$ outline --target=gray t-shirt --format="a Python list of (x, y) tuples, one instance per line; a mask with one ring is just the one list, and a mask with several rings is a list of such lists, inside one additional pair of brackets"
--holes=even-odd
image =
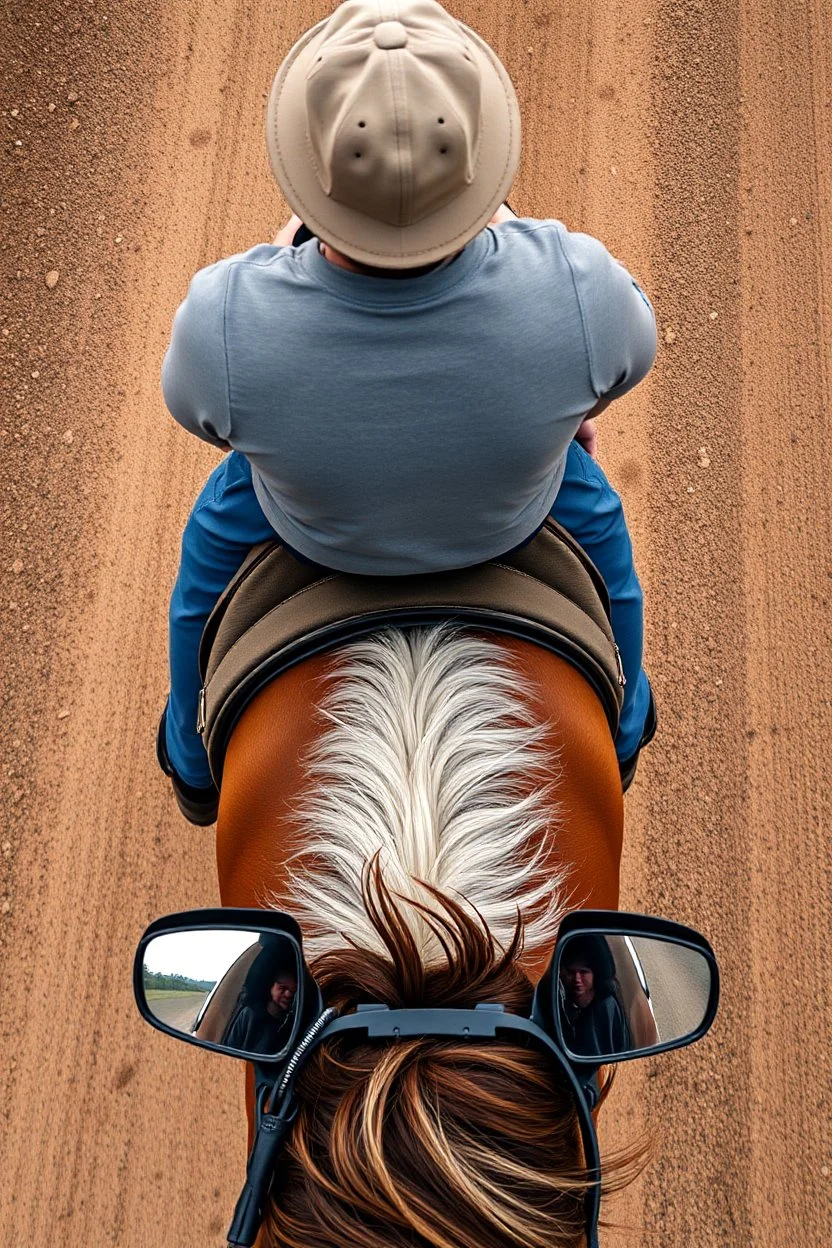
[(529, 537), (550, 510), (561, 482), (569, 442), (598, 397), (623, 395), (648, 373), (656, 353), (655, 317), (645, 294), (599, 241), (552, 220), (520, 218), (483, 230), (456, 257), (422, 276), (395, 279), (352, 273), (328, 262), (314, 239), (297, 247), (262, 244), (197, 272), (176, 315), (161, 377), (166, 404), (177, 422), (210, 443), (228, 442), (250, 461), (255, 492), (268, 522), (292, 546), (312, 560), (344, 571), (388, 576), (468, 566), (501, 554)]

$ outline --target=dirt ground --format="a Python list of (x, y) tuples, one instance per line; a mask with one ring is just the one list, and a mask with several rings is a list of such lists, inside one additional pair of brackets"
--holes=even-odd
[[(656, 1136), (656, 1162), (610, 1209), (620, 1228), (603, 1234), (604, 1248), (776, 1248), (830, 1244), (830, 788), (827, 775), (832, 716), (830, 456), (830, 209), (832, 205), (832, 24), (823, 0), (525, 0), (511, 4), (459, 2), (448, 7), (495, 46), (515, 82), (524, 121), (523, 158), (510, 202), (522, 216), (555, 217), (602, 238), (652, 294), (660, 322), (660, 357), (650, 378), (603, 418), (600, 458), (625, 498), (647, 597), (647, 659), (661, 711), (661, 731), (628, 798), (623, 905), (690, 922), (710, 936), (723, 968), (722, 1010), (709, 1039), (688, 1051), (622, 1068), (604, 1122), (612, 1147), (646, 1127)], [(130, 964), (139, 932), (157, 914), (217, 902), (212, 835), (181, 820), (152, 754), (155, 726), (166, 692), (166, 611), (186, 512), (217, 455), (173, 424), (162, 404), (158, 374), (174, 310), (198, 267), (269, 238), (290, 215), (268, 172), (262, 107), (275, 69), (299, 35), (335, 7), (327, 2), (25, 0), (0, 14), (0, 353), (2, 360), (0, 835), (0, 1237), (6, 1245), (141, 1248), (221, 1245), (244, 1169), (243, 1086), (237, 1065), (173, 1042), (142, 1025), (132, 1002)]]

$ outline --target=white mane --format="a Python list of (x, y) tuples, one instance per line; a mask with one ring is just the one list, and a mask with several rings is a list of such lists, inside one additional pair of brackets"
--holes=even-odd
[[(380, 847), (385, 880), (394, 890), (431, 902), (412, 880), (421, 878), (479, 911), (495, 938), (505, 947), (514, 932), (518, 908), (527, 920), (526, 949), (552, 942), (562, 910), (562, 877), (549, 866), (556, 809), (551, 792), (557, 760), (540, 746), (544, 725), (535, 721), (522, 681), (498, 645), (443, 624), (429, 629), (385, 631), (345, 648), (332, 675), (333, 684), (319, 709), (328, 724), (308, 759), (308, 778), (297, 813), (302, 849), (289, 862), (291, 909), (301, 923), (309, 956), (348, 943), (381, 950), (381, 945), (361, 902), (361, 876), (366, 863)], [(404, 911), (423, 955), (430, 962), (441, 953), (434, 934), (411, 907)]]

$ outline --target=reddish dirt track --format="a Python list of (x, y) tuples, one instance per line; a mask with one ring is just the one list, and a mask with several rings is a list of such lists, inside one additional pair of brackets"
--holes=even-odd
[[(647, 598), (647, 659), (661, 711), (661, 731), (628, 798), (622, 905), (688, 921), (708, 934), (723, 964), (722, 1011), (708, 1040), (679, 1054), (622, 1068), (603, 1119), (610, 1147), (647, 1128), (656, 1135), (656, 1162), (609, 1210), (620, 1227), (603, 1235), (604, 1248), (784, 1248), (830, 1244), (830, 739), (832, 732), (830, 445), (832, 126), (832, 23), (822, 0), (667, 0), (462, 3), (450, 9), (494, 45), (515, 82), (524, 121), (523, 158), (510, 202), (521, 216), (557, 217), (604, 240), (651, 292), (660, 322), (660, 356), (650, 379), (603, 417), (600, 458), (626, 500)], [(185, 516), (216, 455), (176, 426), (163, 409), (158, 376), (174, 310), (196, 268), (271, 237), (289, 214), (268, 172), (262, 110), (274, 70), (299, 35), (331, 10), (330, 4), (218, 0), (24, 3), (0, 15), (2, 438), (0, 838), (0, 1238), (7, 1244), (134, 1248), (221, 1245), (244, 1167), (243, 1087), (238, 1067), (150, 1032), (132, 1005), (130, 961), (141, 928), (159, 913), (217, 902), (213, 838), (180, 819), (152, 754), (155, 725), (166, 691), (166, 613)]]

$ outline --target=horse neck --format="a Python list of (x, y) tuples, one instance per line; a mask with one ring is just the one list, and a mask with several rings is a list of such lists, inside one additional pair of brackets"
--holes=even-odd
[[(226, 756), (217, 833), (218, 869), (223, 905), (283, 907), (299, 917), (313, 953), (347, 939), (372, 946), (375, 940), (360, 899), (361, 867), (379, 846), (388, 880), (401, 891), (423, 898), (411, 876), (466, 899), (501, 940), (509, 938), (519, 908), (528, 922), (525, 966), (533, 976), (546, 964), (560, 914), (577, 906), (616, 908), (623, 811), (617, 764), (603, 710), (596, 696), (571, 665), (525, 642), (453, 634), (442, 628), (374, 638), (286, 672), (253, 700), (235, 731)], [(430, 931), (415, 918), (417, 942), (430, 945)]]

